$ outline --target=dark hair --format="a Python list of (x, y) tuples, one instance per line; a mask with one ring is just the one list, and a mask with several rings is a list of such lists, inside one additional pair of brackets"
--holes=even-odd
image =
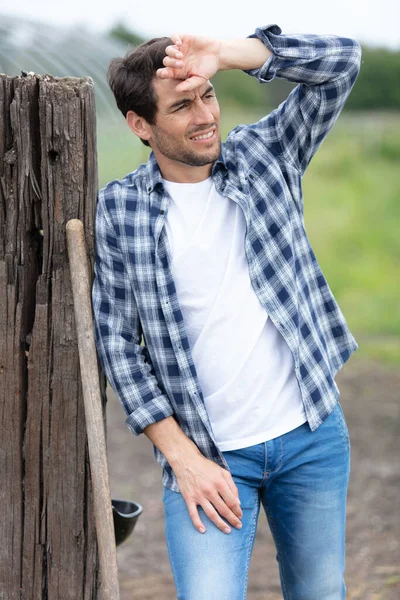
[[(157, 98), (152, 83), (156, 71), (164, 66), (162, 60), (166, 56), (165, 49), (174, 42), (168, 37), (161, 37), (152, 39), (136, 47), (130, 46), (125, 56), (112, 59), (109, 64), (107, 74), (107, 81), (115, 97), (118, 108), (126, 118), (127, 111), (132, 110), (142, 117), (150, 124), (154, 124), (157, 110)], [(141, 140), (145, 145), (150, 146), (146, 140)]]

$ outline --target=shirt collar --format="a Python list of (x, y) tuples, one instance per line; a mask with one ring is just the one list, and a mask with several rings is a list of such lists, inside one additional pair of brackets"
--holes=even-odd
[(149, 195), (158, 185), (162, 185), (162, 176), (157, 162), (153, 151), (152, 150), (147, 161), (146, 168), (146, 179), (147, 191)]
[[(151, 152), (146, 164), (146, 190), (150, 198), (150, 206), (157, 205), (155, 206), (161, 205), (162, 194), (153, 193), (160, 185), (160, 189), (164, 190), (163, 179), (154, 152)], [(224, 149), (224, 144), (221, 144), (221, 153), (213, 165), (211, 172), (211, 175), (218, 191), (222, 190), (224, 186), (224, 180), (228, 170), (227, 166), (225, 165), (223, 153)]]

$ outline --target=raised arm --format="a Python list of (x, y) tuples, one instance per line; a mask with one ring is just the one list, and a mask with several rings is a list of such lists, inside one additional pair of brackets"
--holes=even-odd
[[(253, 134), (252, 142), (260, 145), (259, 151), (253, 153), (252, 160), (256, 161), (266, 145), (275, 154), (280, 155), (303, 175), (311, 159), (337, 119), (357, 78), (360, 68), (362, 52), (359, 42), (353, 39), (334, 35), (294, 34), (282, 34), (280, 26), (273, 24), (258, 29), (247, 39), (219, 41), (191, 36), (171, 36), (175, 44), (166, 49), (167, 55), (164, 60), (165, 68), (159, 70), (158, 76), (184, 80), (176, 86), (178, 90), (193, 89), (215, 74), (216, 70), (242, 69), (262, 83), (268, 83), (276, 77), (298, 84), (275, 110), (258, 122), (250, 126)], [(233, 132), (246, 134), (245, 126), (241, 126)]]
[(188, 91), (199, 87), (214, 76), (217, 71), (233, 69), (259, 69), (271, 55), (271, 51), (259, 40), (249, 38), (230, 40), (218, 40), (205, 37), (173, 34), (171, 38), (175, 44), (166, 48), (166, 56), (163, 61), (165, 67), (158, 70), (157, 75), (161, 78), (170, 78), (182, 81), (176, 85), (177, 91)]
[(272, 56), (261, 68), (246, 70), (247, 73), (257, 78), (260, 83), (268, 83), (276, 77), (298, 84), (278, 108), (252, 126), (253, 130), (262, 142), (282, 154), (284, 160), (296, 168), (302, 176), (315, 153), (331, 129), (343, 108), (360, 71), (362, 51), (359, 42), (350, 38), (333, 35), (298, 34), (281, 34), (281, 30), (276, 24), (257, 29), (252, 35), (272, 50)]

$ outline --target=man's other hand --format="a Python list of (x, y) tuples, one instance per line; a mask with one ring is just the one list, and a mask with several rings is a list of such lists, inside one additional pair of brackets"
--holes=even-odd
[(201, 506), (208, 517), (220, 530), (226, 533), (230, 533), (231, 529), (221, 517), (223, 517), (234, 527), (240, 529), (242, 525), (240, 520), (243, 516), (241, 510), (238, 490), (229, 471), (221, 467), (214, 462), (199, 454), (174, 466), (174, 471), (178, 481), (179, 488), (186, 502), (190, 516), (194, 525), (202, 534), (206, 529), (200, 518), (197, 506)]

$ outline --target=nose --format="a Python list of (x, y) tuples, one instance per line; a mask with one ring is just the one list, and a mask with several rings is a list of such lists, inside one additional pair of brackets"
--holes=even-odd
[(199, 100), (193, 104), (195, 104), (194, 109), (194, 115), (193, 120), (194, 124), (199, 125), (210, 124), (214, 123), (215, 119), (213, 114), (210, 110), (208, 106), (204, 103), (202, 99), (197, 99)]

